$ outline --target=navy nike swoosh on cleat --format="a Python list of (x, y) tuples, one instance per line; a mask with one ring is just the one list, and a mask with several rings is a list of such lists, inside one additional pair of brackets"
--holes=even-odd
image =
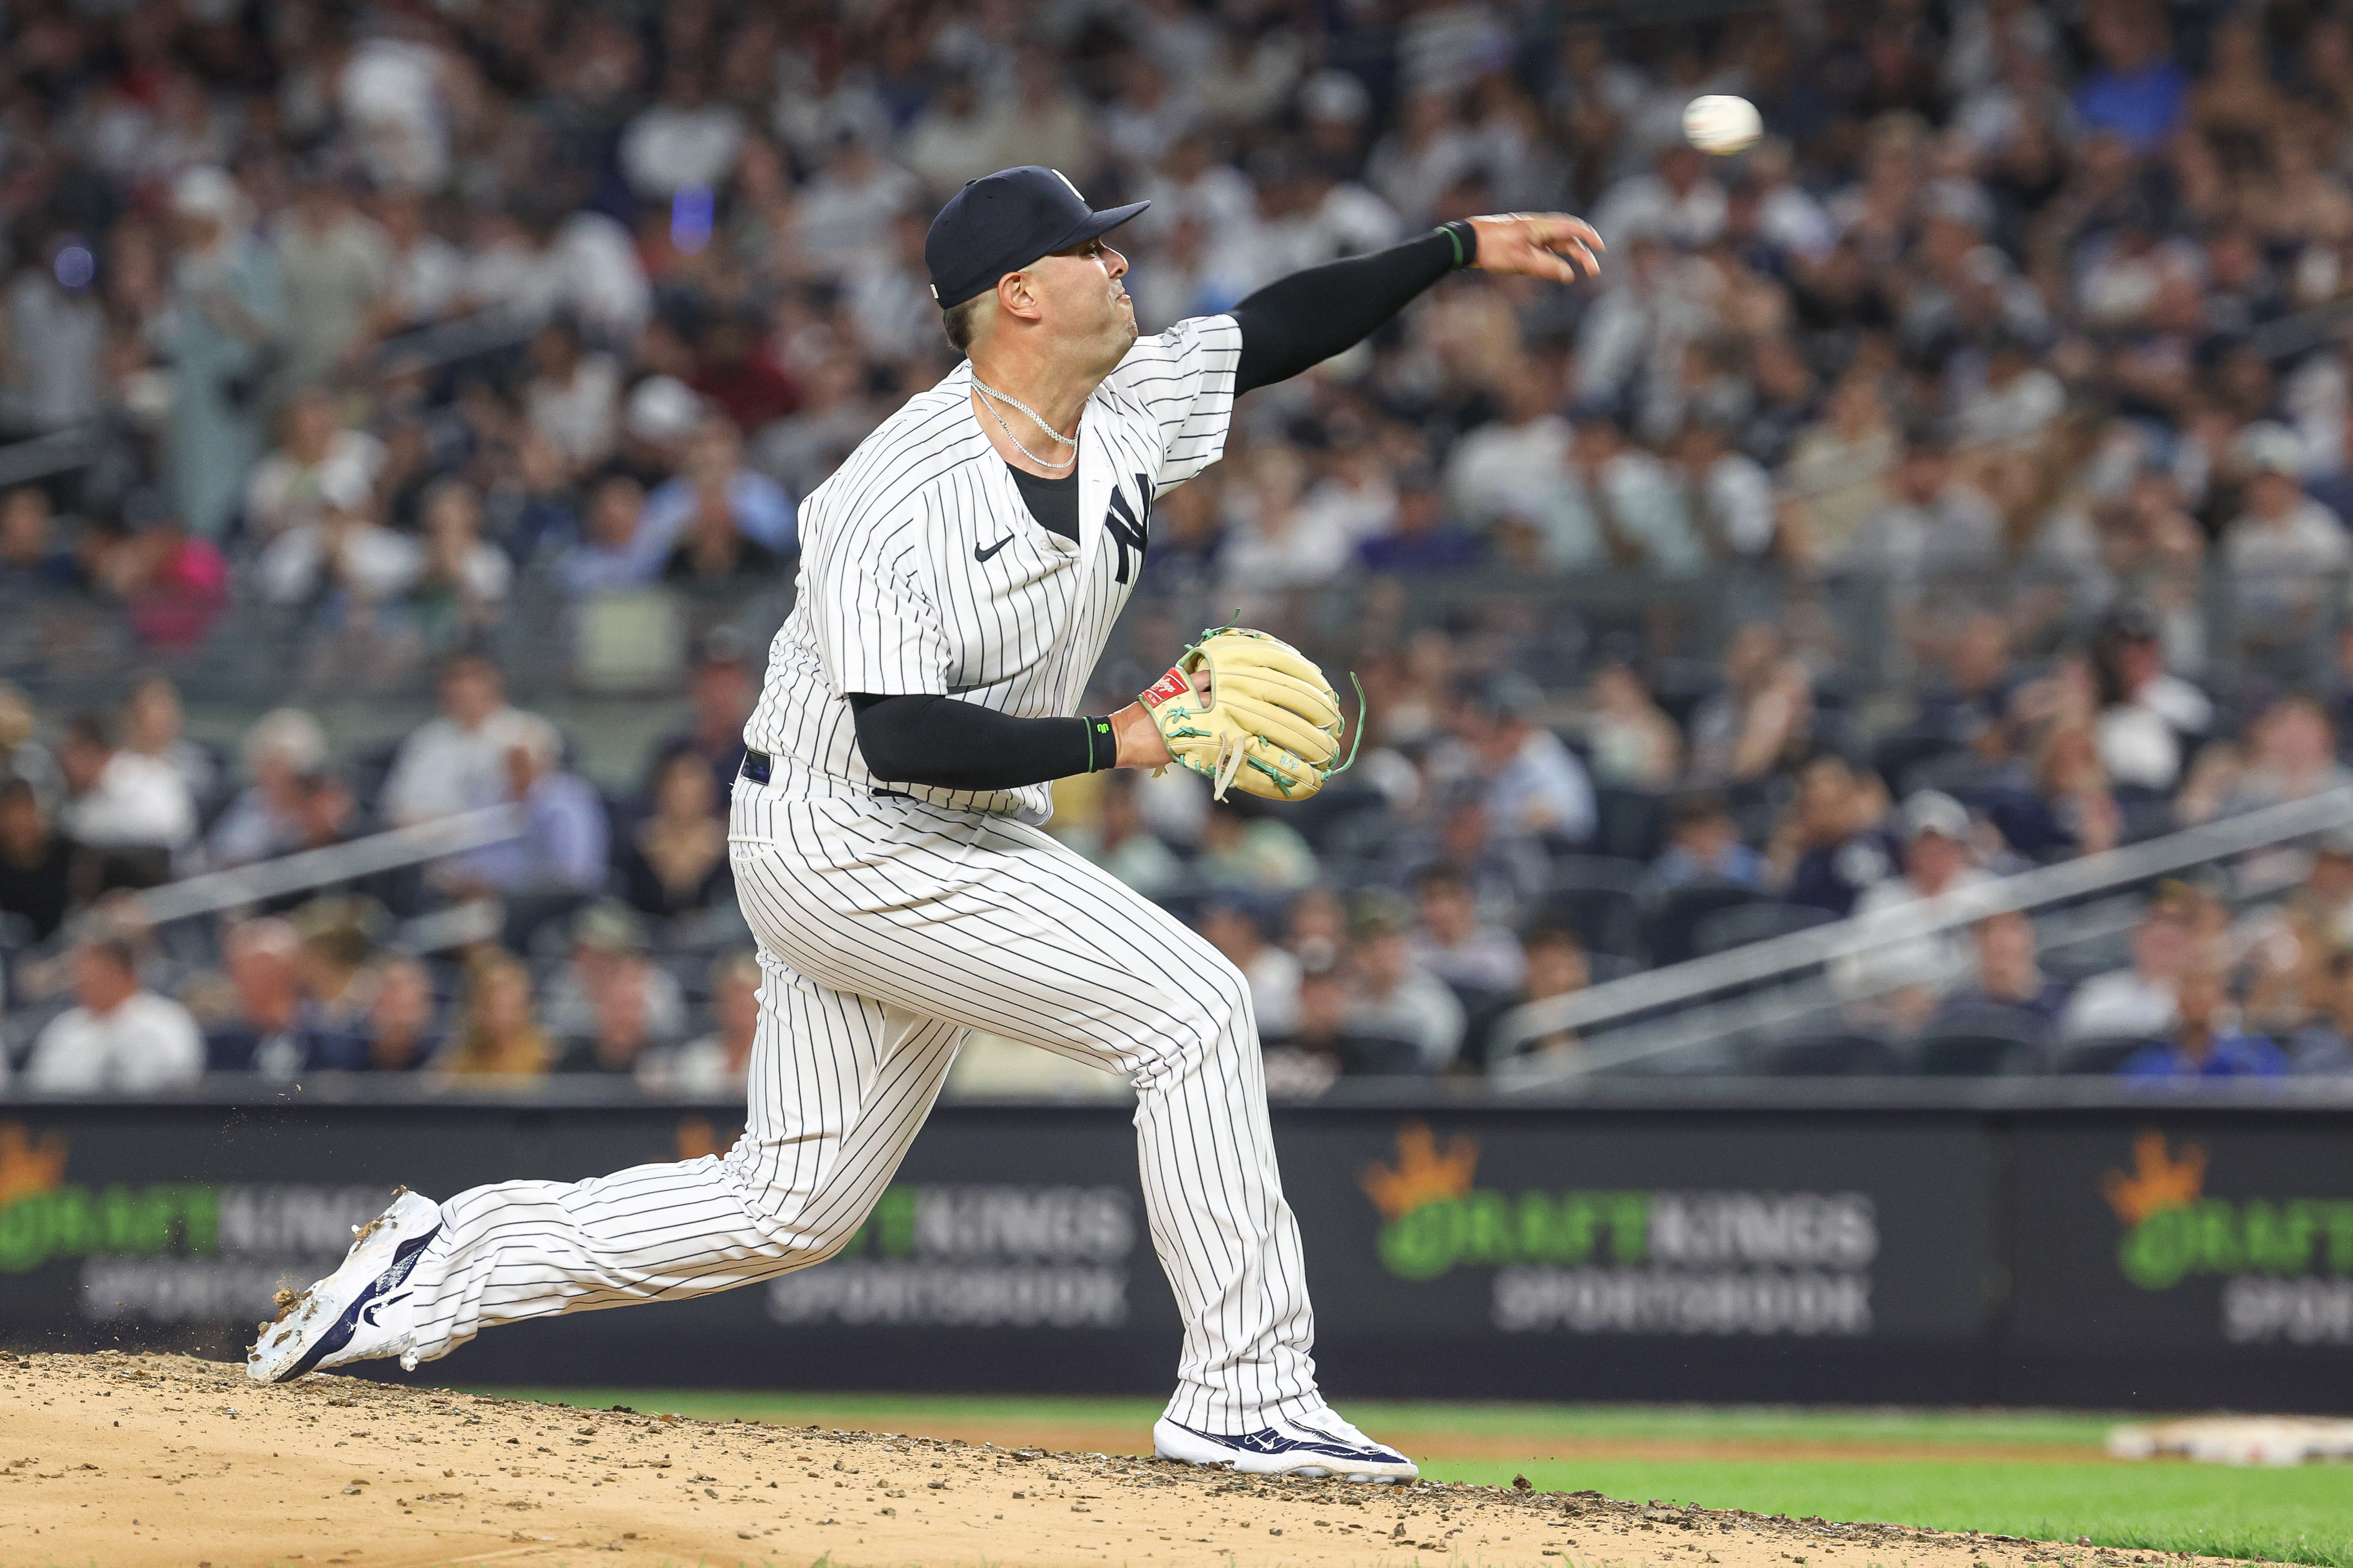
[(1379, 1447), (1357, 1447), (1327, 1436), (1323, 1443), (1291, 1437), (1271, 1427), (1239, 1436), (1211, 1434), (1187, 1426), (1183, 1429), (1218, 1445), (1254, 1453), (1267, 1455), (1299, 1452), (1329, 1457), (1336, 1459), (1379, 1462), (1403, 1462), (1401, 1457)]
[[(312, 1370), (322, 1359), (348, 1344), (362, 1319), (363, 1311), (380, 1304), (385, 1295), (406, 1280), (425, 1247), (437, 1237), (441, 1227), (438, 1223), (430, 1231), (400, 1244), (385, 1270), (306, 1352), (278, 1382), (290, 1382)], [(373, 1317), (364, 1320), (374, 1326)]]
[(985, 549), (976, 544), (974, 557), (976, 562), (985, 563), (1012, 542), (1016, 535), (1008, 534), (1006, 538)]

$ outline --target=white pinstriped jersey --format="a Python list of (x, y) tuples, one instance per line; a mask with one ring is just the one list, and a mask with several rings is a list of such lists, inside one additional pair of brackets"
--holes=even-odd
[[(1071, 716), (1140, 572), (1153, 500), (1219, 459), (1229, 428), (1240, 335), (1229, 316), (1189, 319), (1155, 336), (1139, 339), (1086, 403), (1080, 423), (1077, 542), (1046, 530), (1034, 518), (971, 406), (969, 361), (910, 402), (867, 437), (800, 508), (801, 556), (795, 606), (773, 641), (763, 695), (744, 731), (747, 745), (862, 787), (877, 784), (860, 754), (847, 694), (940, 694), (1021, 718)], [(889, 784), (932, 804), (1042, 822), (1051, 810), (1046, 784), (997, 793)]]

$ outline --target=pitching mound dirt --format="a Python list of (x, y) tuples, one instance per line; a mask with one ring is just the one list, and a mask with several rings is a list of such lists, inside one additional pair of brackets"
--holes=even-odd
[(1401, 1488), (1250, 1479), (1127, 1457), (1047, 1452), (884, 1434), (688, 1421), (626, 1410), (595, 1412), (323, 1375), (274, 1389), (250, 1384), (239, 1367), (176, 1356), (106, 1353), (0, 1358), (0, 1563), (216, 1568), (291, 1563), (409, 1568), (454, 1563), (778, 1564), (1099, 1564), (1350, 1565), (1716, 1563), (1727, 1568), (2023, 1568), (2030, 1563), (2105, 1568), (2158, 1560), (2154, 1555), (1869, 1525), (1834, 1524), (1430, 1482)]

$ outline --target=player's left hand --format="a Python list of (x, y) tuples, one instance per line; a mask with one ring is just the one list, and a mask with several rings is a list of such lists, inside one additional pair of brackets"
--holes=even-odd
[(1580, 267), (1587, 277), (1599, 277), (1599, 254), (1607, 248), (1598, 233), (1583, 219), (1563, 213), (1480, 216), (1469, 219), (1477, 237), (1477, 255), (1471, 264), (1492, 272), (1532, 277), (1568, 284), (1577, 280)]

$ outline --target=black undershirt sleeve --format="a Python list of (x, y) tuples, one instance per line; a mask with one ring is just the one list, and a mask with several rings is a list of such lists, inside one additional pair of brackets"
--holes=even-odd
[(1292, 377), (1361, 342), (1440, 279), (1468, 260), (1462, 247), (1476, 244), (1467, 224), (1456, 224), (1390, 248), (1305, 269), (1272, 282), (1241, 301), (1229, 312), (1241, 331), (1235, 395)]
[(882, 781), (961, 790), (1008, 790), (1111, 766), (1113, 737), (1105, 733), (1090, 740), (1090, 721), (1084, 718), (1020, 719), (940, 695), (882, 695), (850, 693), (858, 742), (868, 770)]

